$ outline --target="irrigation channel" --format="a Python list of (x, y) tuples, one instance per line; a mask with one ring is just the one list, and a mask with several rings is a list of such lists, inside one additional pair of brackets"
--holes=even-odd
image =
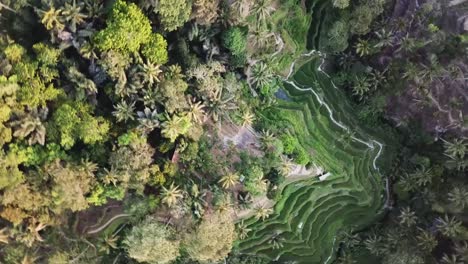
[(301, 263), (314, 264), (331, 263), (335, 257), (340, 234), (344, 232), (362, 230), (374, 222), (384, 210), (384, 182), (379, 170), (379, 161), (385, 158), (384, 143), (368, 128), (360, 124), (351, 106), (343, 92), (339, 90), (322, 67), (326, 57), (316, 50), (302, 55), (299, 59), (305, 63), (296, 70), (296, 62), (291, 64), (290, 73), (284, 81), (284, 92), (288, 98), (278, 99), (279, 103), (265, 115), (274, 123), (284, 127), (289, 127), (301, 144), (311, 156), (314, 163), (329, 172), (329, 177), (310, 177), (300, 181), (288, 184), (279, 191), (273, 214), (268, 219), (261, 221), (252, 217), (243, 221), (250, 231), (247, 238), (239, 242), (238, 247), (241, 252), (258, 255), (279, 263)]

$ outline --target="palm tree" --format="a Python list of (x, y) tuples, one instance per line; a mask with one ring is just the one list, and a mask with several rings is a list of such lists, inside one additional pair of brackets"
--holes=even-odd
[(41, 119), (36, 111), (34, 111), (24, 116), (18, 121), (11, 122), (11, 124), (14, 128), (13, 136), (23, 138), (29, 137), (28, 144), (32, 145), (36, 143), (43, 145), (45, 144), (45, 140), (46, 130), (45, 126), (42, 124)]
[(233, 187), (237, 185), (239, 182), (239, 175), (235, 173), (229, 173), (225, 175), (218, 181), (224, 189), (228, 189)]
[(264, 62), (257, 62), (252, 68), (252, 81), (254, 85), (258, 88), (261, 88), (265, 86), (269, 85), (273, 82), (274, 76), (272, 71), (270, 67)]
[(253, 8), (253, 14), (256, 14), (257, 22), (258, 27), (262, 27), (266, 26), (266, 24), (270, 17), (272, 12), (275, 10), (271, 2), (271, 0), (257, 0)]
[(464, 209), (468, 204), (468, 191), (463, 187), (455, 187), (453, 190), (448, 193), (448, 200), (454, 204), (455, 206), (461, 208), (459, 209)]
[(391, 31), (387, 31), (384, 29), (381, 30), (375, 33), (377, 37), (379, 40), (377, 44), (373, 47), (380, 48), (391, 47), (394, 43), (395, 39), (393, 36), (393, 32)]
[(130, 104), (125, 101), (121, 101), (114, 106), (115, 110), (112, 113), (116, 118), (118, 122), (125, 122), (129, 120), (133, 120), (135, 119), (134, 115), (135, 107), (135, 102), (131, 102)]
[(9, 242), (9, 237), (8, 230), (5, 226), (4, 228), (0, 229), (0, 243), (8, 244)]
[(444, 264), (463, 264), (464, 262), (458, 260), (458, 257), (456, 255), (452, 254), (450, 256), (446, 254), (444, 254), (441, 260), (441, 263)]
[(244, 111), (240, 117), (240, 118), (242, 122), (242, 126), (244, 127), (251, 126), (253, 123), (255, 119), (255, 115), (253, 114), (248, 110), (246, 111)]
[(252, 230), (251, 229), (247, 227), (248, 226), (244, 224), (244, 221), (242, 221), (237, 225), (238, 235), (241, 240), (247, 239), (246, 238), (248, 237), (248, 233)]
[(418, 242), (417, 243), (419, 247), (427, 252), (432, 252), (433, 249), (437, 246), (438, 242), (434, 235), (433, 235), (429, 232), (426, 231), (422, 229), (420, 229), (420, 231), (419, 235), (416, 236)]
[(54, 29), (61, 30), (65, 27), (64, 26), (60, 20), (61, 20), (62, 10), (60, 9), (56, 9), (52, 6), (49, 10), (45, 11), (41, 10), (37, 10), (38, 13), (41, 18), (41, 22), (46, 28), (48, 30)]
[(284, 243), (285, 239), (279, 235), (275, 234), (269, 239), (268, 244), (271, 244), (273, 249), (279, 249), (283, 247), (284, 247)]
[(356, 53), (361, 57), (371, 54), (372, 50), (372, 48), (368, 40), (359, 39), (358, 43), (356, 45)]
[(216, 122), (220, 121), (225, 118), (227, 117), (228, 119), (228, 113), (238, 108), (234, 101), (235, 97), (235, 96), (224, 97), (223, 94), (224, 89), (222, 88), (217, 88), (210, 97), (209, 103), (208, 103), (207, 107), (210, 115), (213, 119)]
[(414, 178), (417, 185), (421, 187), (425, 186), (431, 183), (434, 175), (432, 168), (428, 168), (422, 167), (417, 169), (415, 169), (417, 170), (410, 175), (410, 176)]
[(162, 192), (161, 194), (163, 198), (162, 197), (162, 202), (168, 206), (168, 207), (172, 207), (177, 203), (179, 199), (183, 198), (183, 195), (181, 190), (179, 190), (179, 187), (174, 185), (174, 183), (172, 183), (169, 188), (167, 188), (163, 186), (162, 188)]
[(452, 157), (456, 157), (458, 156), (463, 159), (468, 149), (468, 142), (464, 139), (455, 139), (451, 142), (443, 140), (444, 142), (444, 151), (447, 156)]
[(400, 219), (400, 224), (410, 227), (416, 224), (417, 218), (417, 217), (415, 214), (415, 212), (411, 211), (412, 210), (408, 207), (406, 207), (402, 209), (400, 214), (398, 218)]
[(293, 170), (294, 164), (291, 159), (286, 156), (282, 155), (281, 158), (281, 162), (278, 168), (278, 171), (284, 176), (286, 176), (290, 174)]
[(468, 243), (465, 241), (461, 242), (459, 242), (455, 243), (455, 251), (456, 253), (464, 263), (468, 263)]
[(384, 252), (385, 249), (382, 244), (383, 244), (382, 241), (381, 237), (375, 236), (377, 235), (373, 235), (369, 237), (364, 241), (365, 248), (366, 247), (373, 255), (377, 256), (381, 256)]
[(159, 114), (158, 114), (156, 109), (152, 110), (146, 107), (143, 111), (138, 111), (137, 113), (139, 124), (138, 128), (142, 130), (147, 133), (153, 130), (158, 127), (159, 127), (160, 124), (159, 119)]
[(38, 257), (26, 255), (27, 256), (24, 256), (20, 264), (33, 264), (37, 262), (35, 261), (39, 259)]
[(159, 65), (154, 64), (148, 61), (149, 62), (145, 63), (141, 66), (140, 66), (142, 71), (141, 74), (143, 78), (143, 83), (150, 83), (148, 84), (152, 85), (155, 83), (160, 82), (159, 76), (162, 72)]
[(161, 133), (164, 137), (170, 139), (171, 142), (173, 142), (181, 135), (182, 135), (186, 134), (192, 125), (192, 124), (188, 115), (181, 115), (183, 116), (175, 115), (170, 116), (172, 117), (167, 117), (167, 121), (166, 121), (162, 124), (162, 128)]
[(444, 235), (448, 237), (456, 237), (461, 231), (462, 225), (461, 221), (458, 220), (454, 217), (450, 217), (447, 215), (445, 215), (444, 218), (440, 218), (442, 217), (437, 218), (437, 222), (436, 226), (439, 231)]
[(196, 100), (188, 100), (190, 109), (188, 112), (188, 116), (189, 116), (192, 122), (202, 124), (205, 120), (206, 115), (204, 110), (205, 106), (201, 101), (197, 102), (194, 101)]
[(255, 215), (255, 219), (259, 220), (261, 219), (263, 221), (269, 217), (273, 212), (274, 211), (270, 208), (266, 208), (263, 206), (259, 206), (261, 207), (256, 208)]
[(68, 2), (65, 3), (64, 9), (62, 13), (66, 21), (70, 23), (70, 28), (72, 32), (76, 32), (76, 26), (84, 22), (84, 19), (88, 17), (80, 11), (84, 10), (83, 9), (83, 3), (76, 4), (76, 0), (73, 0), (71, 4)]
[(362, 98), (370, 89), (370, 84), (367, 78), (365, 77), (356, 77), (352, 88), (353, 90), (353, 94), (358, 96)]

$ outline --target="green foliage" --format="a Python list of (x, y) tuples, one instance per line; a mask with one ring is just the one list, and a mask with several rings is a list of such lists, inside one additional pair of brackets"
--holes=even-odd
[(89, 196), (89, 197), (86, 198), (89, 203), (94, 205), (96, 206), (100, 206), (106, 204), (108, 201), (108, 199), (121, 200), (124, 198), (125, 194), (125, 189), (120, 186), (97, 184), (91, 192)]
[(337, 20), (332, 26), (328, 33), (328, 42), (327, 44), (330, 50), (334, 52), (340, 52), (344, 51), (348, 47), (349, 29), (349, 21), (343, 20)]
[(203, 263), (208, 262), (215, 262), (219, 261), (227, 256), (231, 250), (236, 236), (235, 227), (233, 222), (229, 213), (225, 212), (224, 213), (216, 212), (204, 218), (200, 224), (194, 232), (188, 236), (184, 242), (184, 246), (187, 252), (192, 259)]
[(15, 63), (19, 62), (23, 57), (26, 53), (26, 51), (21, 45), (17, 44), (10, 44), (5, 48), (4, 53), (6, 57), (10, 62)]
[(19, 170), (18, 166), (25, 158), (19, 156), (13, 152), (10, 152), (6, 154), (0, 149), (0, 190), (8, 187), (12, 187), (18, 184), (24, 180), (24, 174)]
[(232, 27), (223, 33), (223, 43), (224, 47), (228, 49), (234, 56), (239, 56), (243, 55), (246, 51), (247, 43), (247, 36), (243, 29), (239, 27)]
[(152, 63), (159, 65), (165, 64), (168, 60), (167, 43), (165, 39), (164, 39), (162, 35), (155, 33), (157, 34), (151, 34), (149, 42), (143, 45), (142, 52), (143, 56), (147, 59)]
[(341, 9), (347, 8), (349, 5), (350, 0), (333, 0), (333, 6)]
[(175, 231), (170, 227), (158, 222), (155, 218), (147, 217), (144, 221), (133, 227), (128, 235), (124, 239), (123, 243), (130, 257), (140, 263), (161, 264), (171, 263), (173, 261), (179, 256), (179, 241), (176, 237)]
[(264, 177), (264, 173), (261, 167), (257, 165), (254, 165), (246, 169), (243, 173), (244, 178), (245, 176), (244, 184), (247, 191), (254, 195), (260, 195), (265, 193), (267, 189), (267, 184), (265, 180), (263, 179)]
[(166, 31), (173, 31), (181, 27), (184, 23), (188, 21), (191, 13), (192, 8), (192, 4), (190, 0), (159, 0), (159, 7), (158, 12), (160, 16), (162, 25)]
[(103, 51), (114, 50), (125, 54), (128, 53), (134, 53), (138, 51), (142, 44), (148, 43), (151, 39), (151, 26), (149, 20), (135, 4), (126, 2), (122, 0), (117, 0), (114, 4), (111, 12), (107, 21), (107, 27), (97, 33), (94, 37), (94, 42), (97, 48)]
[(72, 148), (78, 138), (87, 144), (93, 144), (105, 140), (110, 126), (109, 122), (102, 117), (96, 117), (92, 116), (90, 106), (83, 103), (73, 102), (75, 103), (64, 103), (55, 111), (52, 117), (53, 124), (51, 122), (49, 127), (55, 131), (55, 135), (52, 136), (53, 139), (60, 143), (60, 145), (66, 149)]

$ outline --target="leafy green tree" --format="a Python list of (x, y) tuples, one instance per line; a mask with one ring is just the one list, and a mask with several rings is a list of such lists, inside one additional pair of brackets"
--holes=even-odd
[(341, 20), (337, 20), (339, 21), (334, 22), (331, 28), (328, 33), (328, 38), (329, 36), (328, 42), (327, 44), (330, 50), (334, 52), (340, 52), (344, 51), (348, 47), (349, 29), (349, 21)]
[(142, 52), (143, 56), (150, 62), (158, 65), (162, 65), (166, 63), (168, 61), (167, 42), (162, 35), (156, 33), (151, 35), (149, 39), (149, 42), (143, 45)]
[(58, 160), (46, 166), (44, 171), (49, 175), (53, 182), (51, 193), (53, 201), (53, 205), (52, 207), (55, 212), (59, 213), (65, 210), (69, 209), (73, 211), (78, 211), (86, 209), (89, 205), (86, 197), (91, 191), (95, 181), (94, 170), (86, 170), (83, 165), (61, 164)]
[(223, 35), (223, 45), (235, 56), (239, 56), (243, 55), (246, 51), (247, 43), (247, 36), (245, 32), (239, 27), (230, 27)]
[(180, 243), (176, 236), (175, 231), (170, 227), (158, 222), (155, 218), (147, 217), (144, 221), (134, 226), (125, 238), (123, 242), (124, 246), (127, 251), (129, 256), (140, 263), (161, 264), (172, 263), (179, 255), (179, 251)]
[(166, 31), (173, 31), (181, 27), (184, 23), (188, 21), (192, 10), (192, 5), (191, 1), (187, 0), (159, 0), (159, 7), (158, 12), (160, 16), (162, 25)]
[(8, 152), (7, 154), (2, 150), (0, 150), (0, 190), (5, 188), (14, 186), (18, 184), (24, 180), (24, 176), (22, 172), (18, 167), (22, 161), (21, 157), (19, 157), (12, 152)]
[(221, 260), (227, 256), (231, 250), (236, 236), (235, 226), (229, 213), (227, 212), (216, 212), (212, 214), (205, 216), (200, 224), (193, 233), (189, 234), (187, 238), (184, 242), (184, 247), (186, 248), (187, 252), (192, 259), (203, 263), (208, 262), (216, 262)]
[(126, 2), (122, 0), (117, 0), (114, 4), (111, 12), (107, 20), (107, 27), (97, 33), (94, 37), (94, 42), (97, 48), (102, 51), (114, 50), (125, 54), (137, 52), (143, 44), (149, 43), (151, 39), (151, 26), (149, 20), (135, 4)]
[(59, 142), (61, 146), (67, 149), (71, 148), (75, 143), (78, 138), (87, 144), (94, 144), (105, 139), (109, 130), (110, 126), (109, 122), (102, 117), (95, 117), (91, 115), (91, 109), (89, 105), (79, 102), (74, 102), (70, 103), (64, 103), (55, 111), (52, 117), (52, 123), (48, 123), (53, 132), (51, 137)]

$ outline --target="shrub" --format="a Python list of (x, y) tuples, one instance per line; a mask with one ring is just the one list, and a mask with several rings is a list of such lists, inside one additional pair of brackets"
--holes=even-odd
[(223, 44), (232, 54), (236, 56), (240, 56), (245, 53), (247, 44), (247, 37), (244, 31), (239, 27), (230, 27), (223, 35)]

